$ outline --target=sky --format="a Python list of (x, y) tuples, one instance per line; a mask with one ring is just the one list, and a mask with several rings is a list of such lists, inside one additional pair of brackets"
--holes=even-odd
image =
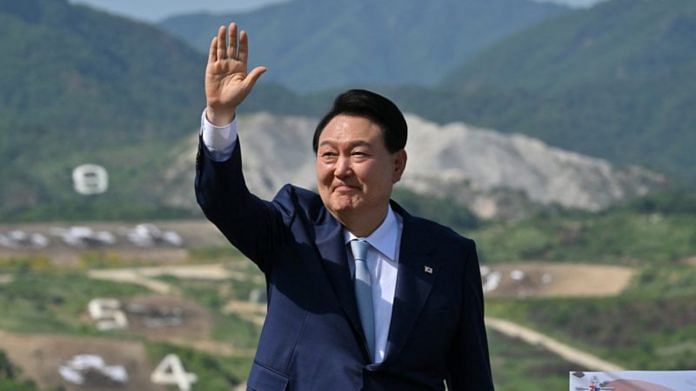
[(187, 13), (193, 13), (202, 11), (213, 13), (222, 13), (236, 11), (246, 11), (272, 4), (288, 1), (289, 0), (197, 0), (193, 1), (189, 0), (68, 0), (72, 3), (89, 5), (95, 8), (136, 19), (147, 21), (159, 21), (170, 16)]
[[(292, 0), (166, 0), (70, 0), (71, 3), (87, 4), (96, 8), (137, 19), (151, 22), (158, 21), (173, 15), (198, 12), (223, 13), (237, 11), (246, 11), (277, 3)], [(534, 0), (538, 1), (559, 3), (579, 7), (588, 6), (603, 0)]]

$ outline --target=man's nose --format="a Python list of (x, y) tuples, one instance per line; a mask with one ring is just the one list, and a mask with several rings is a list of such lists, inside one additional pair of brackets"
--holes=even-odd
[(348, 157), (339, 156), (336, 162), (334, 169), (334, 176), (339, 178), (343, 178), (351, 175), (352, 173), (350, 158)]

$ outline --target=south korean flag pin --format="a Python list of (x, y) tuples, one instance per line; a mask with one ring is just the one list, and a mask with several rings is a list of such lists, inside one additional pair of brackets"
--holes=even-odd
[(424, 272), (428, 274), (433, 274), (433, 268), (429, 266), (425, 265), (427, 266), (424, 266)]

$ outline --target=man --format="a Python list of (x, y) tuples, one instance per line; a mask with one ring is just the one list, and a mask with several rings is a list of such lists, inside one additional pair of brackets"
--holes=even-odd
[(484, 324), (481, 282), (474, 243), (435, 223), (412, 216), (390, 199), (393, 185), (400, 180), (406, 164), (406, 123), (399, 109), (386, 98), (365, 90), (350, 90), (337, 98), (331, 111), (317, 125), (314, 140), (318, 194), (286, 184), (271, 202), (261, 200), (247, 190), (241, 168), (241, 147), (236, 133), (235, 112), (266, 68), (258, 67), (247, 73), (248, 37), (243, 30), (237, 46), (237, 26), (231, 23), (229, 31), (223, 26), (211, 43), (205, 81), (207, 104), (202, 120), (202, 133), (197, 160), (196, 195), (203, 212), (237, 248), (258, 265), (267, 279), (268, 313), (247, 384), (250, 390), (445, 390), (445, 381), (449, 390), (493, 390)]

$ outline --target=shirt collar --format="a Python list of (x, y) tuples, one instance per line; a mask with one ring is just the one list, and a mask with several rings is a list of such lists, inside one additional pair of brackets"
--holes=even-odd
[[(396, 245), (398, 237), (398, 221), (390, 205), (388, 205), (387, 215), (381, 225), (367, 237), (363, 238), (374, 248), (391, 260), (396, 260)], [(344, 239), (346, 244), (358, 237), (344, 228)]]

